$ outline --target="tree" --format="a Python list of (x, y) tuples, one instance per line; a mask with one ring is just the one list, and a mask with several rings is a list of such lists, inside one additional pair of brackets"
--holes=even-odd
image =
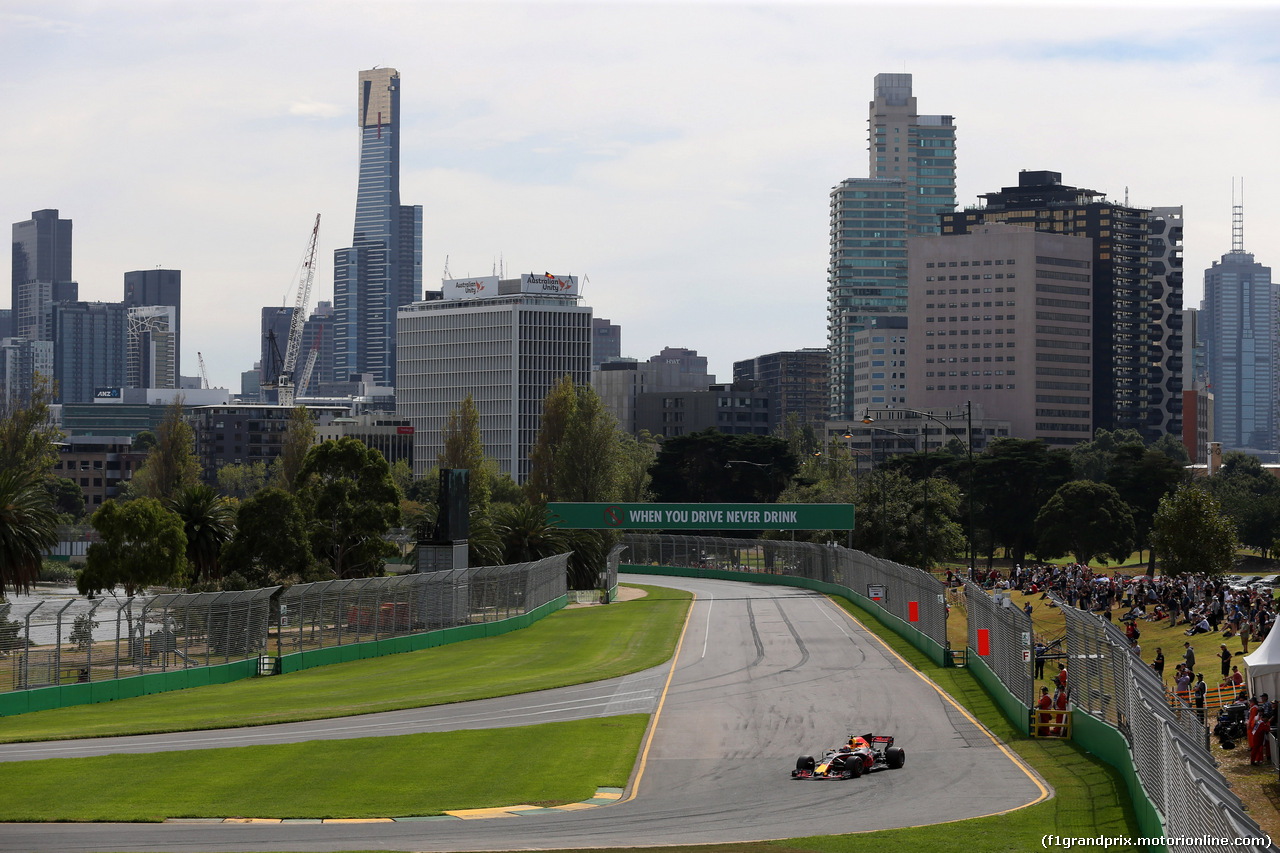
[(267, 487), (243, 502), (238, 509), (234, 534), (221, 550), (221, 563), (228, 573), (235, 572), (244, 578), (253, 587), (263, 587), (298, 581), (308, 576), (312, 566), (306, 518), (295, 496), (282, 489)]
[(438, 466), (442, 469), (469, 469), (469, 502), (471, 510), (483, 513), (488, 511), (490, 500), (490, 471), (486, 463), (486, 458), (480, 430), (480, 416), (471, 394), (467, 394), (458, 408), (451, 411), (442, 434), (443, 450), (438, 456)]
[(1210, 493), (1197, 484), (1187, 484), (1162, 499), (1154, 518), (1152, 534), (1152, 546), (1165, 574), (1178, 575), (1200, 572), (1215, 575), (1225, 574), (1233, 567), (1237, 542), (1233, 524)]
[(252, 496), (265, 487), (268, 475), (266, 463), (262, 461), (248, 463), (234, 463), (225, 465), (217, 470), (218, 490), (227, 497), (238, 499), (244, 499)]
[(546, 510), (540, 506), (526, 502), (518, 505), (505, 507), (495, 512), (493, 528), (502, 543), (504, 563), (515, 563), (528, 562), (568, 551), (564, 532), (557, 525), (548, 524)]
[(775, 502), (797, 472), (799, 466), (784, 440), (773, 436), (747, 435), (731, 435), (708, 429), (700, 432), (664, 439), (651, 470), (652, 490), (657, 501), (678, 503)]
[(1165, 433), (1158, 438), (1149, 446), (1150, 450), (1160, 452), (1167, 456), (1180, 467), (1184, 468), (1191, 464), (1191, 458), (1185, 446), (1179, 438), (1171, 433)]
[(52, 470), (58, 459), (57, 443), (63, 437), (49, 418), (49, 407), (54, 397), (52, 382), (38, 371), (33, 377), (31, 394), (26, 401), (15, 400), (0, 407), (0, 471), (16, 471), (43, 475)]
[(1258, 458), (1234, 450), (1224, 456), (1222, 468), (1206, 482), (1206, 487), (1219, 503), (1223, 512), (1235, 522), (1238, 541), (1246, 546), (1257, 549), (1266, 556), (1280, 532), (1280, 480), (1262, 468)]
[(136, 495), (158, 499), (172, 497), (185, 488), (198, 484), (200, 475), (200, 467), (195, 455), (194, 432), (184, 417), (183, 401), (180, 396), (168, 408), (162, 421), (157, 429), (157, 443), (150, 451), (144, 463), (134, 475), (131, 486), (131, 492)]
[(74, 618), (73, 625), (69, 635), (70, 640), (80, 652), (87, 650), (92, 643), (93, 639), (92, 633), (100, 624), (88, 613), (81, 613)]
[(45, 487), (50, 495), (55, 511), (62, 515), (70, 516), (72, 520), (77, 520), (83, 515), (85, 507), (85, 496), (83, 490), (75, 480), (63, 477), (48, 477), (45, 481)]
[(1141, 434), (1135, 429), (1125, 429), (1110, 431), (1099, 428), (1091, 441), (1082, 442), (1073, 446), (1069, 451), (1076, 479), (1104, 482), (1113, 462), (1114, 455), (1121, 447), (1132, 446), (1142, 448), (1144, 444)]
[(1043, 441), (1010, 438), (993, 441), (981, 456), (975, 458), (974, 485), (975, 498), (981, 508), (977, 523), (987, 530), (989, 537), (989, 560), (997, 545), (1004, 545), (1014, 563), (1025, 562), (1026, 554), (1035, 548), (1037, 541), (1035, 526), (1037, 514), (1053, 493), (1072, 478), (1071, 459), (1066, 451), (1049, 449)]
[(629, 502), (647, 502), (651, 496), (650, 488), (651, 480), (650, 470), (656, 458), (658, 450), (658, 440), (645, 430), (641, 430), (640, 436), (634, 436), (618, 431), (617, 438), (619, 444), (617, 482), (617, 499)]
[(1064, 484), (1050, 498), (1035, 518), (1038, 540), (1037, 555), (1047, 559), (1057, 558), (1069, 553), (1081, 564), (1087, 566), (1095, 557), (1102, 555), (1117, 563), (1127, 559), (1133, 547), (1134, 527), (1131, 510), (1112, 486), (1087, 480), (1076, 480)]
[(397, 553), (397, 548), (382, 537), (400, 520), (399, 496), (386, 461), (380, 452), (350, 437), (322, 442), (309, 452), (294, 482), (311, 521), (311, 549), (316, 559), (339, 578), (362, 577), (379, 574), (386, 558)]
[(315, 422), (306, 406), (298, 405), (291, 411), (282, 444), (281, 452), (271, 467), (271, 485), (295, 494), (298, 489), (298, 477), (308, 455), (315, 444)]
[(44, 487), (41, 473), (30, 468), (0, 469), (0, 598), (5, 587), (12, 588), (15, 593), (25, 593), (38, 578), (44, 552), (58, 543), (58, 518), (48, 491)]
[(84, 595), (92, 595), (121, 586), (126, 597), (132, 597), (148, 586), (159, 585), (180, 586), (184, 578), (186, 538), (181, 519), (156, 499), (143, 497), (123, 503), (108, 499), (92, 516), (91, 523), (98, 532), (101, 540), (89, 546), (84, 569), (77, 578), (77, 590)]
[(562, 445), (576, 401), (572, 377), (567, 375), (560, 382), (553, 386), (544, 399), (536, 444), (530, 454), (530, 473), (525, 484), (525, 492), (531, 504), (540, 505), (556, 499), (555, 488), (555, 478), (557, 449)]
[(391, 464), (390, 469), (393, 481), (402, 497), (406, 497), (413, 482), (412, 470), (407, 460), (400, 459)]
[(619, 433), (616, 420), (590, 385), (582, 385), (575, 388), (574, 405), (561, 442), (555, 452), (554, 494), (558, 500), (583, 502), (616, 500), (618, 471), (620, 459)]
[[(1134, 544), (1140, 552), (1149, 548), (1152, 519), (1162, 497), (1174, 491), (1186, 478), (1185, 470), (1167, 455), (1156, 450), (1146, 450), (1136, 445), (1125, 445), (1114, 451), (1111, 467), (1106, 476), (1106, 483), (1114, 487), (1132, 512), (1134, 527)], [(1154, 574), (1154, 557), (1148, 564), (1148, 574)]]
[(183, 489), (180, 493), (164, 502), (166, 507), (176, 514), (183, 522), (186, 544), (185, 554), (192, 569), (192, 582), (197, 583), (214, 581), (221, 576), (219, 558), (223, 545), (233, 537), (234, 513), (228, 500), (211, 487), (204, 485), (195, 485)]

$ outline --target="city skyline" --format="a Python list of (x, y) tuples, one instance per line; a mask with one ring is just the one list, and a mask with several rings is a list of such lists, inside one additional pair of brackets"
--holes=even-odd
[[(547, 269), (584, 278), (583, 303), (622, 327), (622, 354), (645, 359), (669, 345), (697, 349), (724, 382), (735, 360), (825, 344), (829, 193), (842, 179), (866, 176), (866, 106), (876, 73), (910, 73), (923, 110), (956, 116), (958, 204), (964, 208), (1021, 169), (1058, 171), (1065, 181), (1141, 207), (1182, 205), (1186, 216), (1185, 305), (1199, 305), (1205, 269), (1231, 247), (1231, 179), (1244, 176), (1245, 249), (1267, 260), (1280, 215), (1266, 206), (1278, 177), (1263, 144), (1279, 120), (1276, 52), (1268, 42), (1280, 15), (1271, 2), (1216, 11), (1190, 4), (1042, 9), (1019, 6), (632, 4), (337, 5), (309, 17), (288, 3), (149, 10), (122, 2), (93, 6), (11, 3), (0, 16), (10, 104), (25, 120), (0, 136), (11, 223), (48, 208), (75, 222), (74, 276), (84, 301), (117, 301), (123, 273), (157, 267), (183, 270), (185, 373), (202, 350), (214, 384), (232, 388), (257, 357), (260, 307), (289, 303), (314, 214), (324, 215), (313, 304), (333, 298), (333, 250), (350, 244), (356, 174), (350, 126), (352, 74), (375, 65), (396, 67), (406, 82), (402, 105), (402, 195), (423, 205), (423, 285), (435, 288), (447, 260), (454, 276)], [(848, 39), (869, 30), (902, 33), (902, 39), (863, 40), (853, 56)], [(39, 66), (44, 86), (24, 86), (21, 69)], [(1221, 127), (1243, 121), (1248, 134), (1222, 134)]]

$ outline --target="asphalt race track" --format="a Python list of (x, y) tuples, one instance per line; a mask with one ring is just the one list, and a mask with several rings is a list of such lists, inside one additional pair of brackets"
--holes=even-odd
[[(717, 843), (868, 831), (989, 815), (1033, 803), (1047, 795), (1046, 786), (963, 712), (824, 596), (792, 588), (689, 579), (624, 576), (623, 581), (667, 585), (693, 591), (697, 597), (674, 665), (594, 685), (414, 711), (228, 732), (121, 739), (114, 751), (170, 749), (262, 743), (450, 729), (514, 725), (651, 710), (661, 701), (659, 715), (624, 800), (604, 807), (482, 820), (445, 819), (369, 824), (0, 824), (0, 851), (324, 851), (362, 849), (468, 851)], [(906, 753), (906, 767), (842, 781), (794, 781), (789, 776), (798, 755), (837, 745), (850, 733), (893, 734)], [(45, 757), (66, 745), (48, 743), (0, 747), (0, 758)]]

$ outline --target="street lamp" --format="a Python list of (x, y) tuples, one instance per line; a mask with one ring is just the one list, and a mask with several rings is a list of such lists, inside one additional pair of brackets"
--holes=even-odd
[[(973, 579), (975, 572), (976, 546), (974, 539), (974, 506), (973, 481), (974, 471), (972, 429), (972, 400), (966, 402), (967, 429), (966, 434), (966, 451), (968, 466), (968, 498), (969, 578)], [(910, 413), (934, 421), (958, 439), (959, 435), (949, 424), (928, 412), (911, 409), (884, 409), (879, 412), (890, 411)], [(863, 419), (864, 424), (874, 423), (868, 408)], [(927, 478), (926, 480), (926, 501), (927, 499)]]

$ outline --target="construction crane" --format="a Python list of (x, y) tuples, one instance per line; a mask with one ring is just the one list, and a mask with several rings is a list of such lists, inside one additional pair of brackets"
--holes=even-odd
[(323, 332), (323, 326), (320, 326), (314, 343), (310, 351), (296, 388), (297, 395), (305, 394), (310, 382), (314, 367), (316, 363), (320, 349)]
[[(314, 278), (319, 226), (321, 216), (317, 214), (303, 266), (284, 356), (281, 358), (274, 330), (270, 330), (267, 337), (270, 344), (270, 362), (267, 373), (268, 383), (264, 384), (264, 388), (277, 390), (277, 400), (280, 405), (292, 406), (295, 398), (294, 372), (312, 286)], [(274, 368), (275, 364), (279, 364), (278, 376)]]
[(201, 389), (209, 389), (210, 385), (204, 360), (200, 351), (197, 352), (199, 370), (201, 379)]

